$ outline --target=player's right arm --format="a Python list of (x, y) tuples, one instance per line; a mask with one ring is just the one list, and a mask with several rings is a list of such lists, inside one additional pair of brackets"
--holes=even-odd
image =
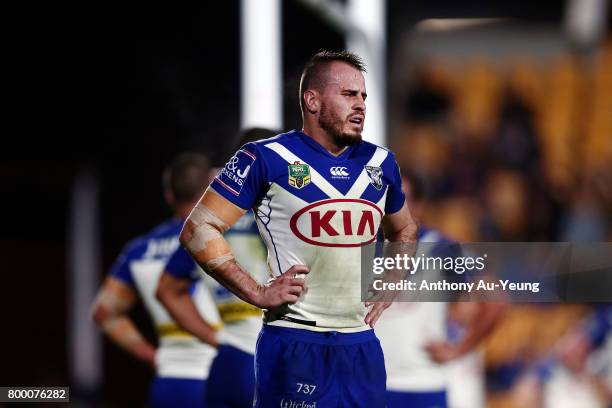
[(136, 294), (133, 288), (114, 276), (108, 276), (99, 291), (92, 308), (92, 317), (94, 321), (103, 332), (116, 344), (124, 349), (137, 358), (147, 363), (154, 368), (155, 365), (155, 347), (148, 342), (141, 334), (127, 315), (128, 310), (136, 303)]
[(425, 348), (434, 362), (441, 363), (445, 363), (461, 357), (474, 350), (486, 337), (494, 328), (501, 318), (507, 309), (508, 305), (503, 302), (479, 302), (474, 305), (476, 309), (474, 320), (469, 326), (464, 335), (458, 343), (451, 343), (448, 341), (434, 341), (427, 344)]
[(167, 272), (163, 272), (160, 278), (156, 292), (156, 297), (165, 307), (176, 322), (184, 329), (202, 341), (216, 348), (219, 345), (215, 329), (203, 319), (196, 307), (189, 292), (192, 281), (174, 276)]
[(190, 255), (181, 246), (172, 255), (168, 261), (158, 283), (156, 291), (156, 297), (165, 307), (172, 317), (182, 328), (202, 341), (214, 347), (218, 347), (219, 344), (215, 328), (204, 319), (193, 300), (190, 290), (197, 279), (193, 276), (196, 269), (194, 262)]
[[(412, 257), (416, 249), (417, 233), (417, 226), (408, 208), (404, 194), (401, 188), (401, 176), (398, 164), (393, 159), (389, 186), (387, 192), (385, 208), (385, 215), (382, 221), (382, 225), (385, 238), (391, 242), (402, 243), (398, 247), (401, 253), (408, 254)], [(396, 295), (388, 291), (383, 291), (378, 300), (370, 300), (365, 302), (366, 307), (371, 307), (365, 318), (365, 323), (373, 327), (385, 309), (389, 307)], [(398, 281), (404, 278), (406, 271), (402, 270), (389, 271), (387, 275), (390, 280), (394, 281)]]
[(191, 213), (185, 223), (180, 236), (180, 241), (199, 265), (216, 280), (244, 301), (263, 309), (269, 308), (288, 303), (295, 303), (302, 294), (305, 288), (304, 279), (295, 276), (308, 273), (308, 268), (303, 265), (295, 265), (287, 271), (267, 285), (259, 285), (236, 261), (230, 246), (223, 235), (246, 211), (216, 192), (213, 188), (209, 187)]

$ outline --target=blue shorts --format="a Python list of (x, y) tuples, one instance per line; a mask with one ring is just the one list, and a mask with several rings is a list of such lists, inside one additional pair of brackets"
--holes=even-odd
[(150, 392), (150, 405), (154, 408), (171, 408), (175, 407), (200, 408), (206, 407), (205, 401), (206, 385), (206, 380), (162, 377), (156, 377), (153, 381)]
[(385, 407), (386, 396), (385, 392), (386, 374), (382, 349), (372, 330), (355, 333), (321, 332), (264, 325), (258, 340), (255, 361), (256, 381), (255, 402), (254, 407), (259, 408), (277, 407), (296, 408), (355, 407), (374, 408)]
[(409, 392), (387, 391), (387, 408), (402, 408), (406, 407), (417, 408), (447, 408), (447, 398), (446, 391), (442, 390), (441, 391), (429, 392)]
[(251, 407), (253, 402), (253, 397), (255, 386), (254, 363), (254, 356), (232, 346), (226, 345), (221, 345), (211, 367), (209, 377), (207, 383), (206, 403), (207, 408), (236, 408)]

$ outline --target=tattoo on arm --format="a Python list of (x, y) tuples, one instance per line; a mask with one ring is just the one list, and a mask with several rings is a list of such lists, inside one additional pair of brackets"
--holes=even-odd
[(258, 283), (236, 262), (230, 246), (222, 234), (242, 216), (246, 211), (236, 206), (209, 188), (188, 218), (181, 233), (180, 240), (200, 266), (225, 287), (247, 302), (258, 306), (257, 299), (262, 289)]

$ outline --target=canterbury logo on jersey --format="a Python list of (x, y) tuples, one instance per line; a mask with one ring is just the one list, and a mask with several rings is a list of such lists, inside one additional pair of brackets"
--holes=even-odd
[(331, 199), (319, 201), (307, 206), (294, 214), (290, 220), (290, 227), (292, 231), (299, 239), (312, 245), (336, 247), (357, 247), (373, 242), (376, 238), (376, 233), (383, 215), (382, 210), (371, 202), (361, 199), (350, 199)]
[(338, 166), (334, 167), (330, 167), (330, 173), (332, 176), (332, 178), (348, 178), (349, 174), (346, 167)]

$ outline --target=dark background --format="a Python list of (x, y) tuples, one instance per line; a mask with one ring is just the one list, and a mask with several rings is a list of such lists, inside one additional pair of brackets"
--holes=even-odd
[[(66, 337), (66, 238), (71, 188), (76, 174), (86, 167), (99, 175), (103, 266), (106, 271), (125, 242), (166, 218), (170, 213), (163, 203), (159, 178), (162, 169), (175, 154), (187, 150), (203, 150), (219, 164), (227, 154), (239, 126), (240, 58), (239, 1), (218, 1), (199, 8), (182, 7), (168, 3), (139, 5), (98, 3), (68, 3), (19, 6), (5, 16), (11, 21), (10, 52), (6, 62), (15, 72), (4, 80), (18, 89), (11, 102), (10, 115), (0, 151), (0, 177), (4, 218), (0, 232), (2, 276), (2, 334), (0, 385), (68, 385)], [(343, 35), (322, 22), (320, 18), (297, 1), (282, 1), (284, 120), (286, 130), (300, 126), (297, 101), (298, 76), (306, 59), (320, 48), (343, 49)], [(420, 19), (435, 17), (515, 17), (536, 21), (561, 22), (564, 2), (507, 1), (503, 2), (410, 1), (388, 1), (389, 47), (394, 48), (397, 35)], [(142, 403), (151, 371), (106, 342), (104, 399), (129, 407)], [(141, 310), (135, 311), (136, 320), (143, 323), (147, 336), (153, 334)], [(120, 374), (130, 372), (130, 383)]]

